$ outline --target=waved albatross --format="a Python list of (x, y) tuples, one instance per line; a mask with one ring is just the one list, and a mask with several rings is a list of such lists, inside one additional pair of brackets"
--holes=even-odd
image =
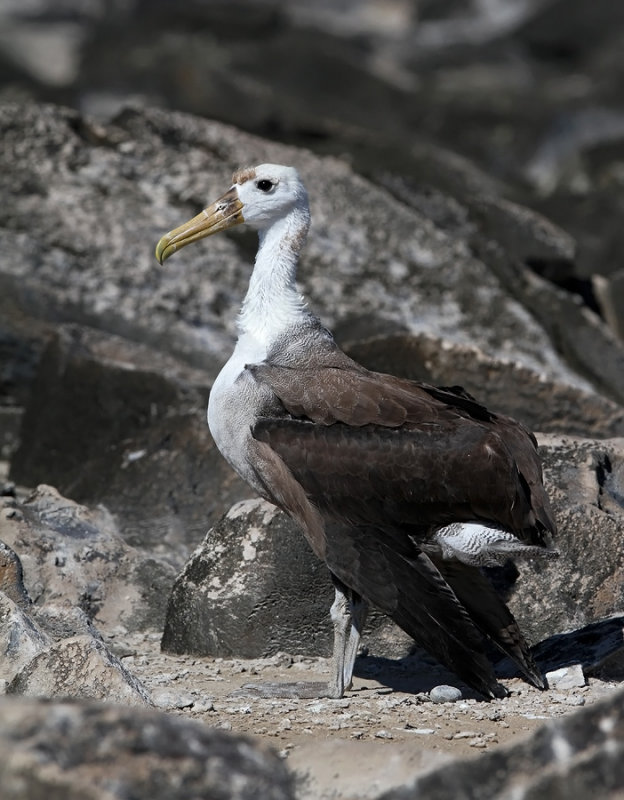
[(194, 218), (162, 237), (155, 251), (160, 264), (179, 249), (202, 238), (245, 222), (259, 232), (259, 249), (238, 320), (239, 336), (233, 353), (215, 381), (209, 398), (208, 423), (218, 448), (238, 474), (263, 497), (277, 505), (299, 523), (314, 553), (328, 564), (336, 591), (331, 613), (334, 629), (333, 669), (326, 695), (340, 698), (351, 683), (355, 659), (369, 603), (377, 606), (423, 647), (486, 698), (507, 694), (497, 681), (483, 645), (487, 636), (516, 663), (527, 680), (539, 689), (546, 686), (517, 623), (480, 568), (521, 556), (555, 556), (550, 540), (555, 528), (533, 435), (516, 421), (489, 411), (460, 388), (440, 388), (367, 370), (343, 353), (316, 316), (309, 311), (296, 286), (297, 263), (311, 222), (306, 190), (295, 168), (265, 164), (235, 172), (230, 190)]

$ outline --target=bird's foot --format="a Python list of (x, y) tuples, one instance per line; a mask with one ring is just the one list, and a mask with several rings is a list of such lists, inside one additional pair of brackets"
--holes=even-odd
[(326, 682), (298, 681), (296, 682), (283, 682), (249, 683), (230, 693), (229, 697), (249, 697), (268, 698), (315, 699), (319, 698), (336, 697), (330, 693), (331, 689)]

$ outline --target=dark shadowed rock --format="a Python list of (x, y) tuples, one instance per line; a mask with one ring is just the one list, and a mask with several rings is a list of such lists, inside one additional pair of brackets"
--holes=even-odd
[(241, 494), (242, 483), (237, 480), (216, 449), (205, 424), (209, 379), (203, 372), (188, 367), (148, 347), (74, 325), (60, 329), (43, 353), (22, 425), (20, 446), (12, 461), (11, 474), (20, 484), (52, 483), (62, 494), (92, 505), (102, 503), (114, 514), (121, 536), (129, 544), (179, 566), (212, 521), (218, 518)]
[(127, 800), (187, 800), (191, 798), (213, 798), (217, 800), (288, 800), (294, 797), (293, 782), (282, 762), (271, 751), (247, 738), (230, 734), (159, 712), (102, 705), (2, 699), (0, 703), (0, 767), (3, 800)]
[[(16, 553), (4, 542), (0, 541), (0, 591), (20, 607), (28, 606), (30, 602), (23, 580), (23, 568), (20, 560)], [(5, 503), (0, 502), (0, 509), (5, 519), (21, 518), (21, 513), (17, 508), (17, 503), (12, 499), (5, 498)]]
[(327, 569), (313, 554), (296, 525), (273, 505), (261, 500), (248, 500), (235, 505), (213, 529), (192, 556), (174, 585), (169, 602), (162, 643), (163, 650), (203, 655), (255, 657), (273, 654), (280, 651), (296, 654), (330, 654), (332, 633), (328, 612), (334, 596)]

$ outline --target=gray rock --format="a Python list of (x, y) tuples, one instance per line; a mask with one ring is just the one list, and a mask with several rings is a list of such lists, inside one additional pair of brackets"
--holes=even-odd
[(154, 711), (90, 703), (67, 703), (18, 699), (0, 699), (0, 768), (3, 800), (42, 800), (57, 796), (69, 800), (121, 800), (131, 797), (137, 800), (186, 800), (191, 797), (225, 800), (250, 800), (261, 797), (267, 800), (289, 800), (294, 797), (293, 782), (282, 762), (267, 748), (244, 737), (232, 735), (197, 723)]
[(559, 528), (557, 544), (562, 556), (554, 563), (529, 562), (519, 566), (520, 576), (507, 590), (510, 594), (509, 605), (530, 640), (536, 642), (560, 632), (573, 630), (622, 611), (624, 607), (624, 555), (618, 545), (624, 535), (624, 449), (620, 439), (599, 441), (581, 440), (570, 437), (546, 436), (540, 438), (546, 484), (552, 501)]
[[(509, 343), (513, 341), (513, 358), (540, 372), (546, 369), (558, 379), (585, 386), (560, 358), (543, 327), (526, 313), (486, 263), (472, 256), (466, 240), (450, 236), (421, 214), (358, 176), (340, 162), (262, 141), (218, 124), (158, 111), (127, 111), (113, 125), (96, 127), (74, 113), (58, 109), (17, 106), (0, 111), (0, 128), (4, 144), (1, 158), (3, 195), (13, 197), (0, 244), (14, 255), (0, 270), (4, 293), (25, 313), (84, 322), (180, 354), (213, 370), (231, 345), (236, 313), (249, 275), (245, 239), (225, 237), (184, 257), (184, 271), (161, 273), (147, 244), (221, 190), (229, 181), (229, 171), (243, 163), (269, 161), (297, 163), (310, 193), (314, 223), (302, 264), (302, 288), (326, 323), (332, 326), (351, 311), (375, 321), (391, 321), (413, 334), (425, 332), (454, 343), (472, 342), (492, 357), (509, 358)], [(70, 289), (62, 276), (69, 270), (74, 277)], [(63, 153), (63, 158), (49, 159), (50, 148)], [(19, 232), (26, 227), (33, 233), (26, 242)], [(34, 138), (27, 133), (36, 128), (40, 133)], [(370, 231), (383, 231), (383, 236), (371, 236)]]
[(204, 542), (193, 554), (174, 585), (169, 602), (162, 642), (163, 649), (171, 652), (203, 655), (253, 657), (272, 655), (281, 650), (294, 654), (329, 654), (331, 647), (331, 628), (328, 611), (333, 599), (333, 591), (326, 566), (314, 556), (294, 523), (269, 503), (258, 499), (240, 502), (209, 532)]
[(166, 596), (175, 576), (173, 568), (164, 561), (157, 561), (123, 542), (112, 516), (102, 507), (92, 511), (64, 497), (50, 486), (41, 486), (20, 504), (20, 518), (0, 518), (0, 538), (18, 551), (25, 571), (24, 581), (29, 594), (36, 605), (64, 604), (69, 608), (79, 608), (102, 629), (122, 623), (129, 629), (157, 628), (162, 625), (166, 603)]
[[(169, 603), (162, 647), (173, 652), (229, 656), (258, 656), (281, 651), (312, 655), (329, 655), (331, 628), (327, 612), (333, 594), (323, 566), (310, 554), (298, 526), (268, 504), (258, 500), (239, 504), (209, 533), (204, 543), (197, 549), (176, 582)], [(531, 559), (517, 568), (488, 570), (529, 640), (534, 644), (605, 619), (623, 610), (624, 560), (615, 544), (624, 536), (624, 452), (620, 439), (596, 441), (544, 435), (541, 446), (547, 484), (560, 528), (557, 544), (562, 557), (547, 563)], [(597, 629), (594, 635), (588, 633), (584, 641), (571, 641), (572, 649), (559, 643), (560, 661), (551, 647), (541, 650), (540, 661), (548, 670), (562, 666), (562, 655), (591, 666), (622, 646), (621, 637), (612, 641)], [(406, 656), (412, 642), (383, 615), (373, 614), (368, 622), (363, 641), (372, 654), (396, 657)], [(302, 598), (299, 586), (314, 586)]]
[[(9, 693), (43, 696), (83, 697), (114, 700), (129, 703), (150, 703), (149, 695), (138, 680), (133, 677), (107, 648), (87, 613), (78, 604), (83, 598), (72, 593), (82, 576), (74, 574), (62, 576), (65, 595), (61, 596), (49, 582), (45, 587), (46, 601), (44, 606), (31, 604), (22, 583), (23, 572), (20, 560), (12, 550), (3, 543), (0, 549), (0, 584), (7, 592), (0, 591), (0, 679)], [(78, 539), (84, 549), (89, 539), (86, 510), (66, 501), (59, 507), (57, 494), (48, 490), (46, 499), (56, 501), (46, 505), (41, 496), (47, 494), (44, 488), (38, 499), (40, 513), (45, 508), (54, 513), (57, 529)], [(46, 541), (40, 529), (40, 537), (30, 542), (46, 551)], [(59, 566), (58, 558), (68, 554), (63, 551), (62, 542), (57, 542), (55, 566)], [(21, 535), (32, 530), (24, 523)], [(49, 577), (43, 569), (39, 574), (44, 580)], [(75, 553), (70, 563), (81, 561)], [(57, 603), (50, 602), (50, 596), (56, 597)]]
[(131, 675), (101, 641), (91, 636), (79, 635), (59, 641), (35, 656), (13, 679), (7, 687), (7, 694), (18, 694), (32, 697), (97, 699), (109, 702), (130, 705), (151, 705), (149, 694), (138, 679)]
[(562, 690), (560, 691), (581, 687), (586, 685), (585, 677), (582, 666), (578, 664), (567, 666), (546, 673), (546, 677), (549, 687), (553, 689)]
[(173, 691), (166, 689), (155, 690), (151, 694), (151, 700), (154, 706), (161, 709), (179, 709), (188, 708), (194, 705), (197, 698), (193, 695), (187, 692)]
[(433, 687), (429, 693), (429, 696), (432, 702), (437, 703), (456, 702), (462, 698), (462, 691), (456, 687), (448, 685), (440, 685)]

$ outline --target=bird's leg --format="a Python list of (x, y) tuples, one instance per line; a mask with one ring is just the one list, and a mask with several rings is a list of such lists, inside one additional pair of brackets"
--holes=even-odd
[(335, 591), (335, 598), (330, 610), (334, 633), (332, 668), (333, 675), (328, 687), (328, 696), (337, 699), (343, 697), (345, 685), (345, 658), (347, 643), (347, 632), (351, 623), (350, 601), (346, 593), (347, 589), (334, 579)]
[(368, 603), (353, 591), (350, 604), (351, 618), (351, 630), (346, 644), (343, 669), (344, 681), (344, 689), (349, 690), (352, 686), (352, 681), (354, 666), (362, 633), (368, 614)]
[(354, 666), (362, 631), (368, 612), (368, 605), (361, 597), (343, 584), (334, 576), (332, 576), (335, 589), (335, 599), (330, 611), (334, 629), (334, 637), (332, 667), (332, 676), (328, 688), (328, 697), (339, 698), (343, 696), (345, 690), (351, 687)]

